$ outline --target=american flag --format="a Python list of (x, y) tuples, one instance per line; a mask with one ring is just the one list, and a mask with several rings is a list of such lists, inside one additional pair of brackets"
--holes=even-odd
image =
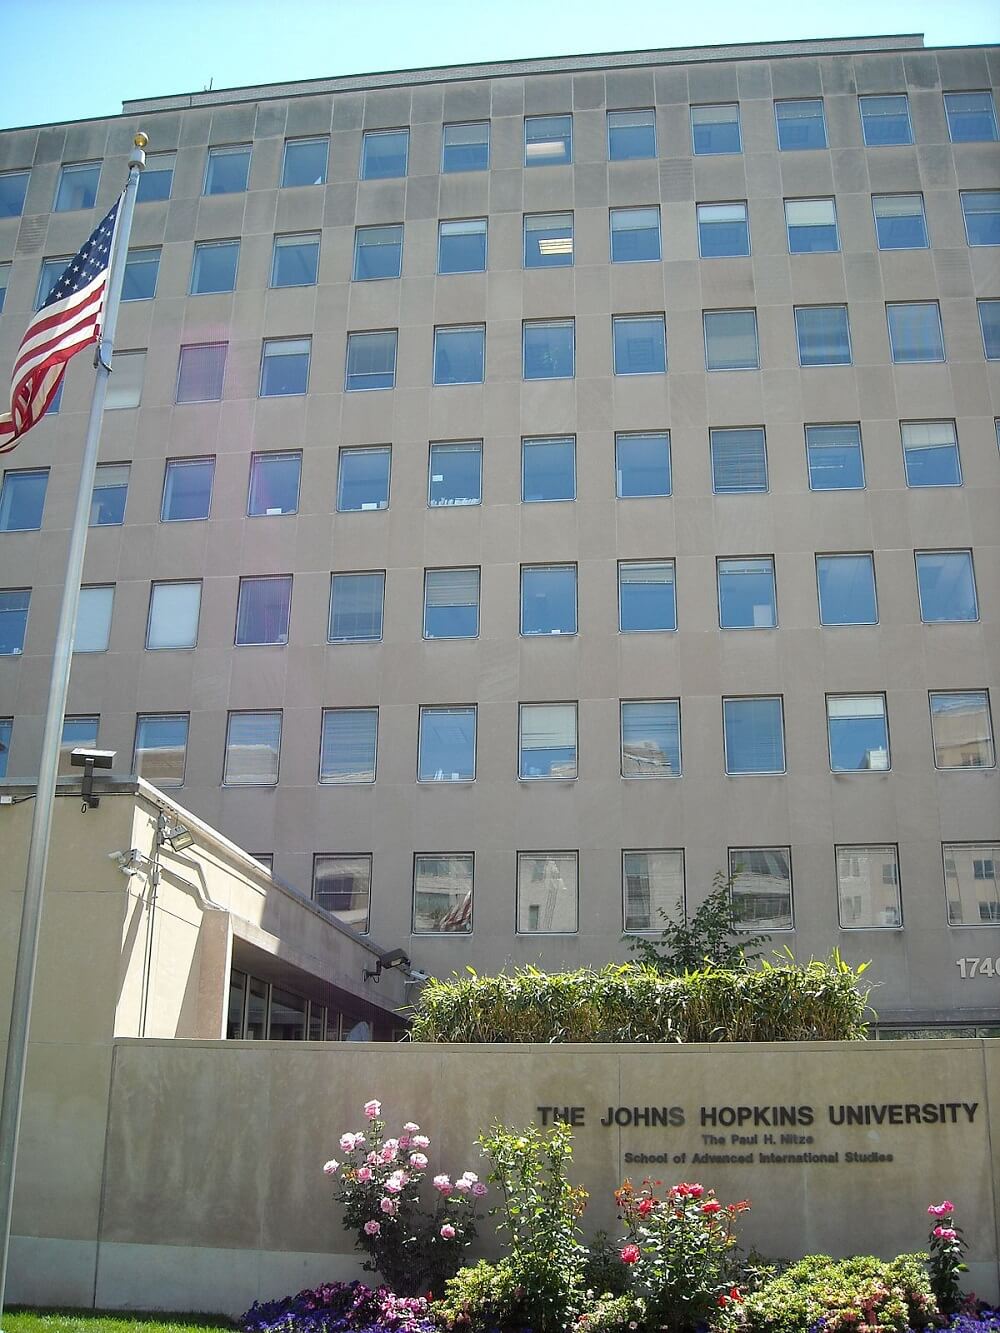
[(0, 414), (0, 454), (11, 451), (23, 435), (41, 419), (60, 385), (68, 359), (98, 339), (107, 284), (112, 245), (121, 199), (119, 199), (69, 264), (28, 326), (17, 353), (12, 375), (9, 413)]

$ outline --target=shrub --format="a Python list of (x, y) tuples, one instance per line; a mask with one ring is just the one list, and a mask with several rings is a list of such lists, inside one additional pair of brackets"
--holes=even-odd
[(595, 1234), (588, 1248), (583, 1274), (583, 1284), (586, 1290), (599, 1297), (624, 1295), (629, 1289), (628, 1273), (620, 1258), (620, 1249), (602, 1229)]
[(948, 1316), (957, 1314), (963, 1303), (959, 1274), (969, 1271), (962, 1258), (967, 1247), (962, 1229), (957, 1226), (954, 1216), (954, 1205), (946, 1199), (941, 1204), (928, 1206), (927, 1212), (933, 1218), (929, 1240), (929, 1257), (927, 1263), (931, 1286), (942, 1313)]
[(402, 1298), (384, 1289), (374, 1290), (356, 1280), (349, 1283), (337, 1282), (301, 1291), (295, 1296), (268, 1302), (257, 1302), (241, 1317), (240, 1326), (244, 1333), (362, 1333), (369, 1330), (379, 1333), (433, 1333), (435, 1325), (428, 1311), (427, 1302), (420, 1298)]
[(629, 1294), (603, 1295), (579, 1317), (575, 1326), (576, 1333), (635, 1333), (636, 1328), (644, 1328), (646, 1323), (646, 1307), (642, 1298)]
[(905, 1255), (887, 1262), (866, 1255), (838, 1261), (826, 1256), (809, 1256), (799, 1261), (746, 1297), (743, 1309), (747, 1328), (754, 1333), (854, 1333), (863, 1328), (869, 1333), (902, 1333), (936, 1327), (939, 1314), (921, 1256)]
[(677, 901), (675, 922), (661, 907), (657, 913), (665, 925), (657, 936), (629, 936), (629, 947), (642, 961), (663, 975), (677, 975), (709, 965), (736, 970), (744, 970), (770, 939), (769, 935), (748, 933), (736, 914), (733, 890), (740, 871), (726, 877), (720, 870), (714, 877), (712, 890), (689, 919), (685, 914), (683, 898)]
[(614, 1043), (821, 1040), (859, 1040), (866, 1036), (867, 991), (858, 987), (865, 965), (853, 970), (835, 951), (828, 960), (796, 965), (790, 956), (774, 964), (763, 962), (758, 970), (729, 970), (711, 967), (679, 977), (665, 977), (646, 965), (631, 963), (552, 974), (528, 967), (490, 977), (472, 972), (446, 980), (431, 979), (424, 987), (414, 1009), (411, 1037), (414, 1041), (457, 1042), (603, 1042)]

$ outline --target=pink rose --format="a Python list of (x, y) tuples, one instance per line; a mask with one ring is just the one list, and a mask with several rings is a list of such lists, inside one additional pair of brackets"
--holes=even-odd
[(956, 1229), (949, 1227), (943, 1227), (939, 1225), (934, 1227), (932, 1234), (938, 1238), (946, 1240), (954, 1240), (957, 1235)]
[(450, 1240), (454, 1238), (456, 1234), (455, 1229), (450, 1223), (444, 1223), (440, 1229), (440, 1235), (442, 1239)]
[(400, 1136), (397, 1142), (400, 1149), (405, 1151), (410, 1145), (411, 1141), (410, 1136), (406, 1134)]
[(367, 1235), (372, 1236), (376, 1236), (380, 1234), (381, 1228), (381, 1224), (376, 1220), (369, 1220), (364, 1225), (364, 1230)]
[(372, 1172), (370, 1166), (362, 1166), (357, 1169), (356, 1176), (357, 1180), (361, 1183), (368, 1183), (372, 1178)]
[(410, 1166), (421, 1171), (426, 1168), (428, 1164), (428, 1158), (423, 1153), (415, 1152), (410, 1155), (409, 1160)]
[(464, 1176), (454, 1183), (454, 1189), (461, 1193), (468, 1193), (471, 1191), (473, 1183)]
[(419, 1130), (419, 1125), (414, 1122), (406, 1122), (403, 1127), (404, 1132), (411, 1135), (417, 1133)]
[(488, 1188), (485, 1183), (477, 1181), (472, 1184), (471, 1191), (474, 1197), (479, 1198), (485, 1197), (488, 1193)]
[(335, 1175), (339, 1168), (339, 1163), (335, 1160), (331, 1159), (324, 1164), (323, 1168), (323, 1172), (328, 1175)]
[(395, 1177), (391, 1177), (384, 1182), (384, 1188), (387, 1193), (396, 1194), (400, 1193), (403, 1187), (399, 1180)]
[(411, 1137), (409, 1141), (415, 1149), (427, 1149), (430, 1145), (430, 1140), (426, 1135), (416, 1134)]
[(381, 1104), (378, 1100), (372, 1099), (367, 1102), (364, 1107), (364, 1113), (369, 1120), (373, 1120), (380, 1116), (381, 1112)]
[(627, 1244), (622, 1249), (620, 1253), (621, 1261), (627, 1264), (633, 1264), (637, 1262), (640, 1256), (639, 1247), (635, 1244)]
[(477, 1174), (471, 1171), (464, 1171), (462, 1178), (470, 1182), (476, 1182), (479, 1178)]
[(432, 1183), (434, 1188), (443, 1194), (450, 1194), (453, 1188), (448, 1174), (439, 1174), (434, 1177)]
[(375, 1165), (378, 1159), (376, 1154), (374, 1151), (370, 1151), (367, 1155), (365, 1161), (370, 1165)]
[(399, 1206), (398, 1201), (390, 1197), (382, 1197), (380, 1201), (380, 1208), (383, 1214), (390, 1216), (397, 1216)]

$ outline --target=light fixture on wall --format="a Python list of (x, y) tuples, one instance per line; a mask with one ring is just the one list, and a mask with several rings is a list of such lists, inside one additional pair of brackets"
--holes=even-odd
[(398, 968), (410, 968), (410, 959), (403, 949), (397, 948), (382, 954), (376, 958), (375, 968), (371, 970), (365, 970), (363, 974), (364, 980), (371, 980), (378, 983), (384, 970), (390, 970)]
[(80, 747), (72, 750), (70, 758), (71, 766), (84, 769), (81, 791), (83, 803), (82, 812), (98, 807), (101, 799), (93, 793), (93, 780), (95, 768), (110, 769), (116, 756), (116, 751)]
[(157, 826), (157, 844), (161, 847), (167, 844), (173, 852), (180, 852), (194, 845), (195, 838), (187, 827), (178, 821), (173, 827), (168, 827), (166, 816), (161, 814), (158, 819)]

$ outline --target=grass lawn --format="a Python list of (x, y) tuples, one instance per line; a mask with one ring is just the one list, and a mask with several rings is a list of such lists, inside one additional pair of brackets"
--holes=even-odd
[(225, 1316), (204, 1314), (141, 1313), (117, 1311), (67, 1310), (46, 1311), (4, 1310), (2, 1322), (3, 1333), (227, 1333), (235, 1327)]

